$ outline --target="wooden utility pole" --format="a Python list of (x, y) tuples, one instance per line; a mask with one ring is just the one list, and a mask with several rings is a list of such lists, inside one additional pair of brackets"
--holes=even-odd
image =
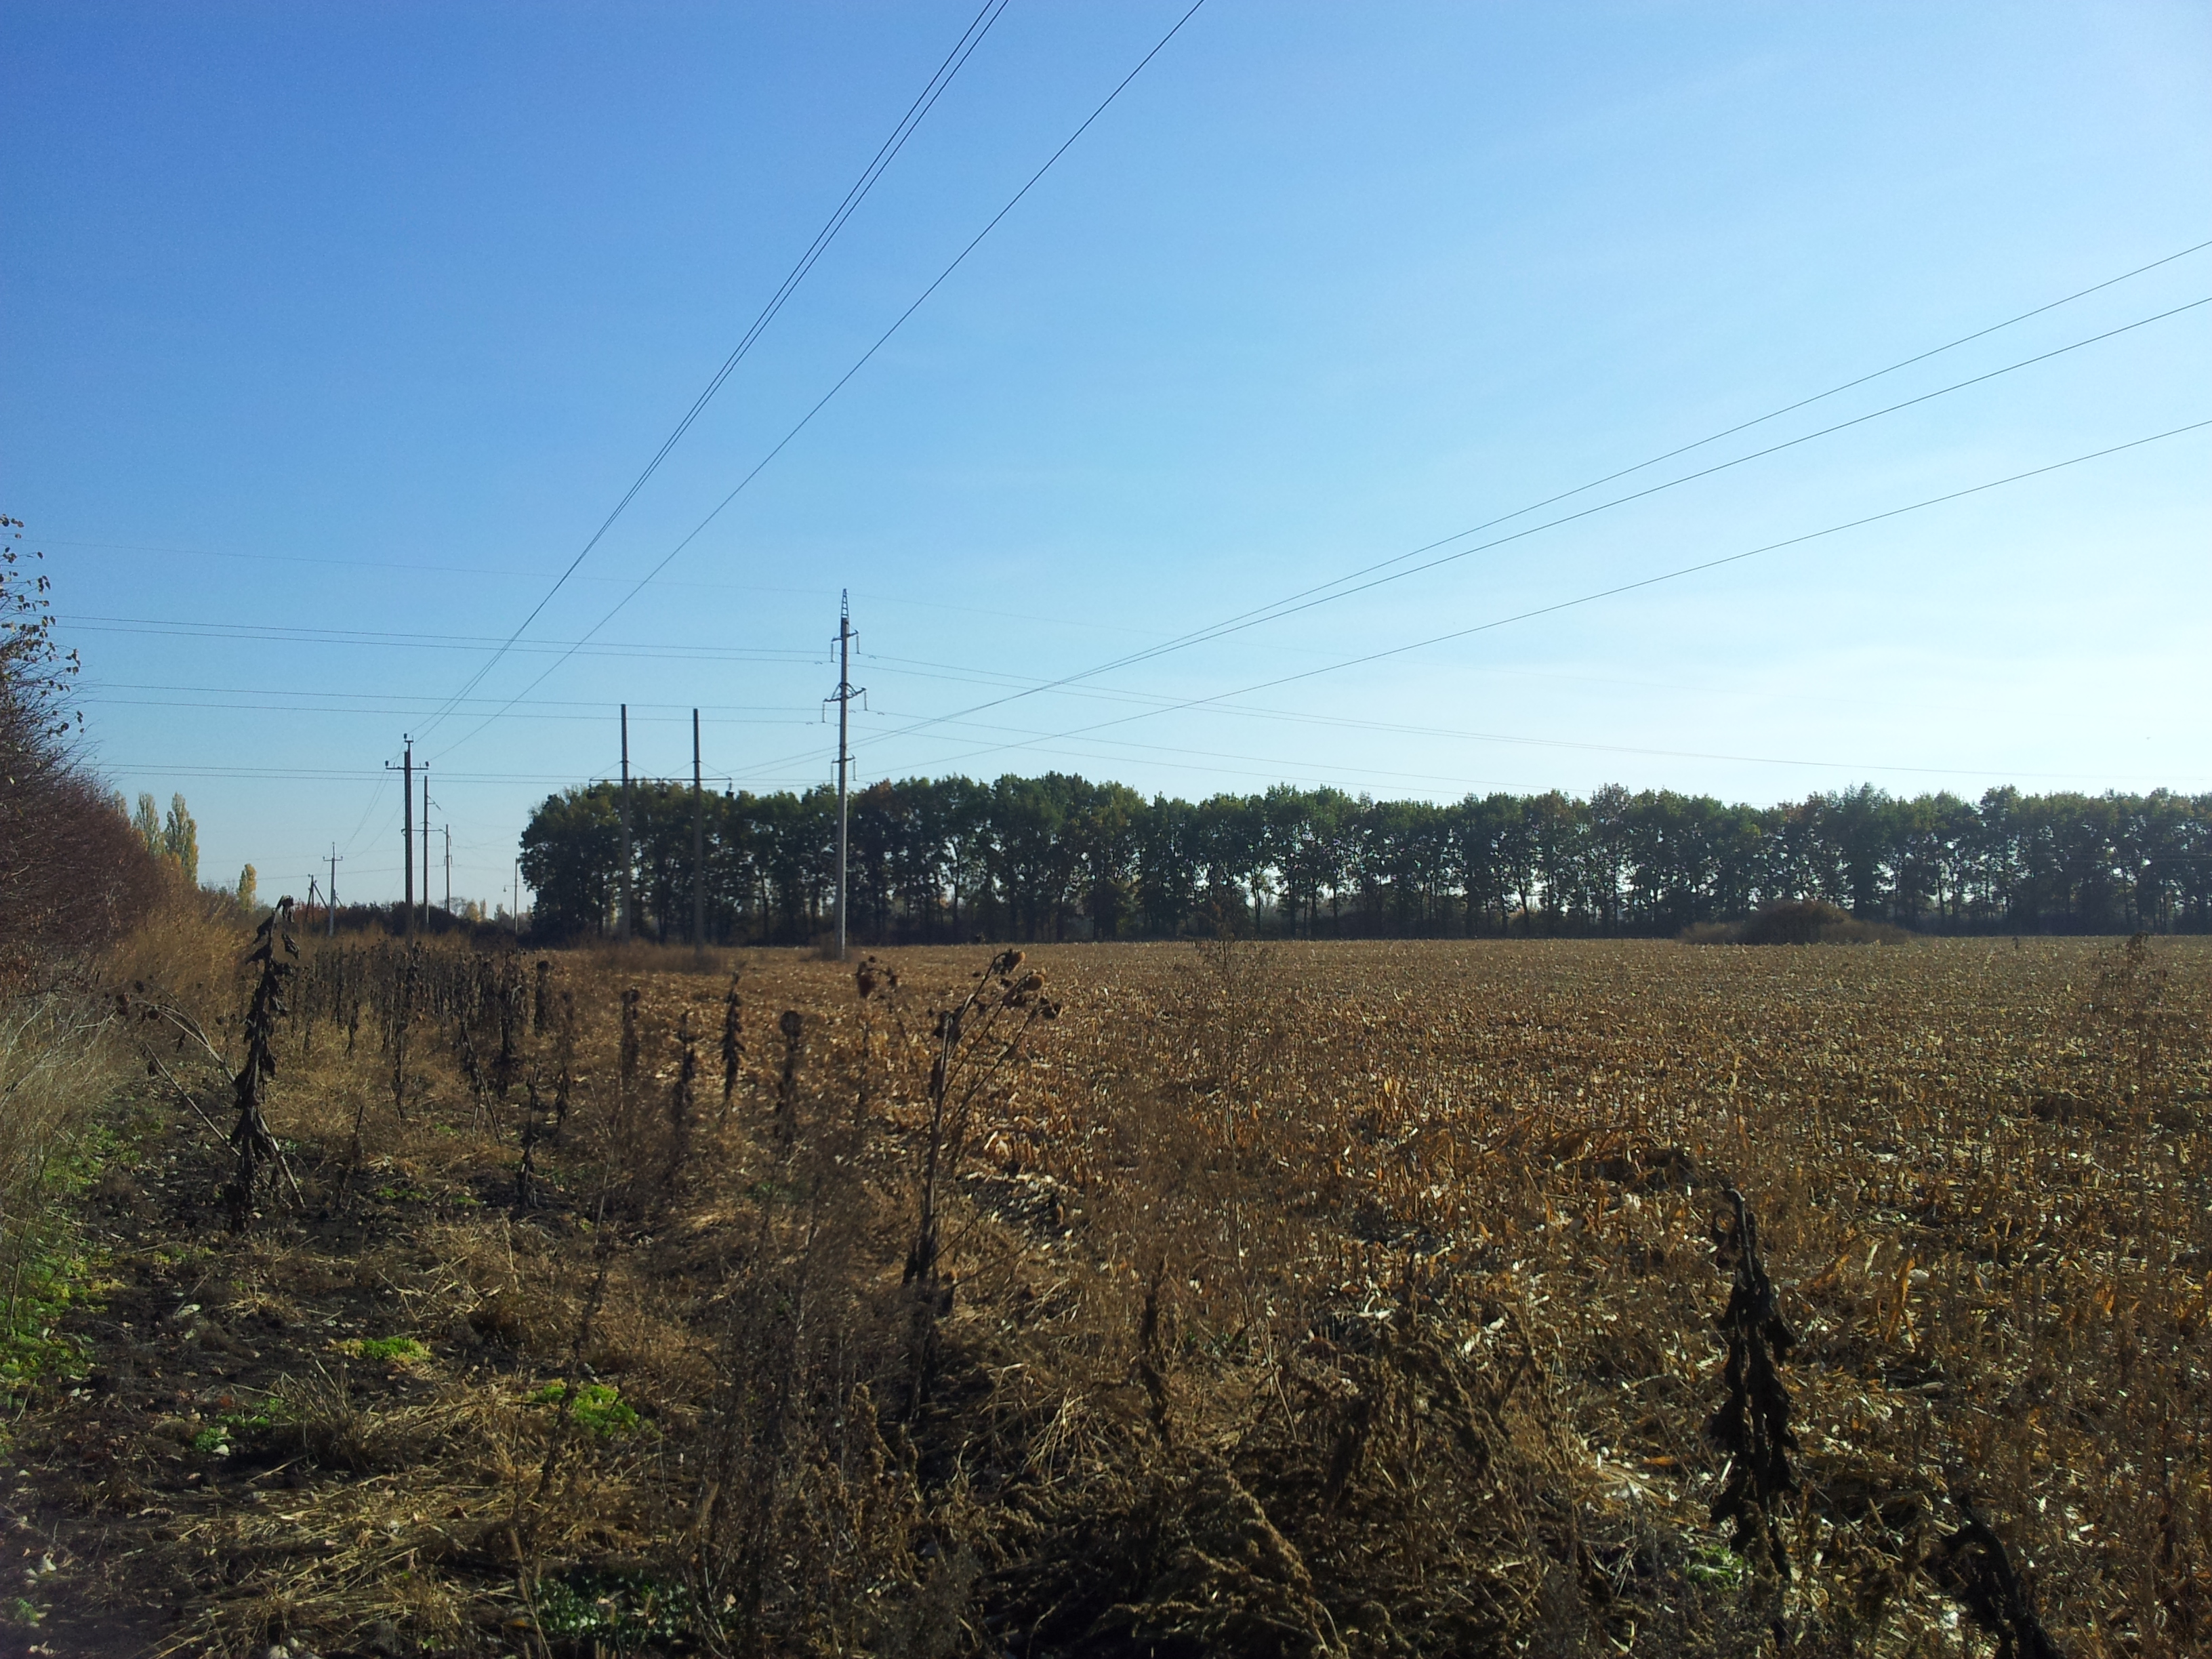
[(630, 939), (632, 922), (632, 854), (629, 764), (627, 725), (627, 703), (621, 705), (621, 781), (620, 800), (621, 854), (619, 908), (617, 922), (617, 940), (625, 943)]
[(846, 958), (848, 941), (848, 836), (849, 705), (854, 697), (863, 694), (848, 682), (850, 643), (856, 637), (849, 624), (848, 592), (841, 590), (840, 629), (836, 640), (839, 653), (840, 680), (834, 698), (840, 707), (837, 771), (838, 822), (836, 851), (836, 957), (841, 961)]
[(336, 896), (336, 864), (343, 859), (337, 853), (333, 841), (329, 858), (330, 878), (327, 896), (328, 913), (327, 937), (334, 939), (336, 910), (337, 902)]
[[(404, 879), (404, 935), (411, 939), (415, 932), (415, 908), (413, 869), (414, 848), (411, 738), (406, 738), (402, 766), (403, 778), (403, 872)], [(389, 761), (384, 764), (390, 770)]]
[(450, 823), (447, 823), (443, 827), (444, 844), (445, 907), (448, 915), (452, 915), (452, 884), (451, 880), (453, 863)]
[(693, 873), (692, 929), (695, 963), (703, 963), (706, 945), (704, 933), (704, 879), (703, 801), (699, 711), (696, 707), (692, 712), (694, 777), (694, 817), (692, 843)]

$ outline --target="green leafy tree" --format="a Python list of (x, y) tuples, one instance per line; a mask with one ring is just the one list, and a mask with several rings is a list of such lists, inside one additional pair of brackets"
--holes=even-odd
[(617, 887), (621, 842), (617, 786), (603, 782), (562, 792), (542, 803), (522, 833), (520, 854), (521, 875), (536, 895), (536, 926), (555, 937), (599, 934), (609, 927)]
[(162, 849), (166, 855), (175, 860), (188, 886), (198, 886), (199, 854), (196, 823), (181, 793), (174, 793), (161, 830)]
[(131, 820), (133, 826), (149, 853), (158, 858), (165, 854), (167, 848), (163, 835), (161, 814), (155, 798), (150, 792), (141, 792), (137, 797), (136, 812)]
[[(1692, 923), (1742, 918), (1778, 900), (1818, 899), (1850, 904), (1856, 915), (1942, 928), (2212, 929), (2212, 797), (1988, 793), (1977, 805), (1946, 794), (1902, 799), (1863, 787), (1764, 808), (1669, 792), (1474, 795), (1449, 805), (1279, 787), (1261, 795), (1142, 800), (1121, 786), (1054, 773), (987, 784), (959, 776), (872, 784), (852, 800), (852, 933), (863, 944), (983, 937), (1054, 939), (1087, 922), (1091, 937), (1170, 936), (1219, 927), (1273, 933), (1672, 933)], [(807, 943), (830, 925), (835, 878), (836, 794), (826, 785), (805, 793), (709, 797), (704, 802), (708, 937), (736, 942)], [(612, 785), (556, 795), (541, 805), (524, 838), (524, 870), (539, 895), (539, 924), (557, 936), (608, 926), (621, 854)], [(633, 792), (633, 853), (643, 936), (684, 937), (694, 875), (689, 788), (640, 783)], [(141, 799), (140, 832), (154, 819), (151, 799)]]

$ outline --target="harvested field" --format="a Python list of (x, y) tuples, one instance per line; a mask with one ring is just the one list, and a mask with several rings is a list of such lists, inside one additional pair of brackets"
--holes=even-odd
[[(85, 1373), (33, 1389), (15, 1433), (27, 1641), (57, 1652), (1018, 1654), (1968, 1654), (2035, 1650), (2029, 1610), (2067, 1655), (2186, 1655), (2212, 1645), (2211, 950), (2201, 943), (2011, 940), (1757, 948), (1580, 942), (1081, 946), (897, 951), (846, 965), (764, 951), (692, 973), (683, 952), (506, 956), (306, 943), (260, 1104), (283, 1152), (242, 1235), (225, 1231), (233, 1093), (174, 1017), (236, 1033), (246, 986), (140, 982), (131, 1030), (164, 1067), (131, 1107), (131, 1145), (85, 1200), (107, 1285), (76, 1322)], [(1758, 1229), (1748, 1262), (1731, 1188)]]

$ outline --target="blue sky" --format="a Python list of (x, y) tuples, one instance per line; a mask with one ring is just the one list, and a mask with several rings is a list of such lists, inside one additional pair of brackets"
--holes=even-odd
[(975, 15), (974, 6), (103, 6), (16, 0), (0, 16), (9, 106), (0, 185), (0, 505), (49, 556), (95, 762), (123, 789), (187, 795), (214, 880), (252, 860), (267, 891), (298, 890), (335, 840), (344, 897), (397, 894), (398, 797), (381, 769), (412, 730), (454, 842), (457, 896), (504, 895), (520, 823), (550, 787), (613, 772), (621, 700), (641, 772), (689, 772), (689, 708), (703, 707), (707, 772), (758, 789), (828, 778), (835, 728), (820, 719), (841, 586), (861, 629), (859, 776), (1069, 769), (1191, 796), (1285, 780), (1406, 796), (1626, 782), (1767, 802), (1867, 780), (1890, 789), (2210, 787), (2212, 431), (2199, 430), (1631, 592), (1409, 651), (1395, 648), (2212, 419), (2212, 306), (2142, 320), (2212, 295), (2209, 248), (1489, 533), (1516, 531), (2124, 326), (2129, 332), (1271, 623), (977, 710), (1498, 517), (2212, 238), (2212, 15), (2198, 5), (1329, 7), (1211, 0), (890, 341), (655, 581), (609, 614), (793, 426), (1172, 25), (1186, 5), (1012, 3), (821, 261), (651, 483), (508, 655), (492, 657), (627, 489)]

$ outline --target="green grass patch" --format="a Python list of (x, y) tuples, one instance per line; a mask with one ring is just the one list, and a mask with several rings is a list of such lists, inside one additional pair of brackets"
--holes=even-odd
[(0, 1397), (15, 1395), (41, 1376), (80, 1380), (89, 1368), (89, 1347), (80, 1339), (63, 1334), (58, 1328), (68, 1313), (100, 1307), (100, 1295), (114, 1283), (103, 1276), (106, 1257), (86, 1247), (67, 1206), (100, 1176), (109, 1161), (130, 1143), (112, 1128), (102, 1125), (69, 1140), (49, 1158), (39, 1179), (35, 1204), (0, 1234)]
[(618, 1653), (635, 1650), (647, 1644), (667, 1643), (694, 1632), (697, 1614), (691, 1592), (681, 1584), (666, 1584), (642, 1574), (599, 1572), (579, 1570), (539, 1582), (535, 1600), (538, 1621), (547, 1637), (580, 1644), (587, 1641)]
[(430, 1358), (428, 1350), (419, 1340), (404, 1336), (353, 1339), (339, 1344), (340, 1348), (351, 1356), (365, 1360), (404, 1365), (418, 1363)]
[[(273, 1428), (275, 1420), (268, 1413), (234, 1410), (220, 1413), (212, 1422), (199, 1430), (189, 1442), (191, 1449), (204, 1455), (228, 1456), (243, 1437)], [(270, 1401), (271, 1410), (281, 1410), (281, 1401)]]
[[(578, 1424), (601, 1437), (612, 1437), (630, 1433), (645, 1425), (634, 1407), (622, 1399), (617, 1387), (592, 1382), (578, 1389), (568, 1413)], [(568, 1385), (559, 1381), (546, 1385), (531, 1396), (531, 1404), (557, 1405), (569, 1397)]]
[(1698, 1550), (1684, 1565), (1684, 1574), (1691, 1582), (1710, 1589), (1733, 1589), (1741, 1588), (1749, 1577), (1749, 1568), (1742, 1557), (1724, 1545), (1715, 1544)]

